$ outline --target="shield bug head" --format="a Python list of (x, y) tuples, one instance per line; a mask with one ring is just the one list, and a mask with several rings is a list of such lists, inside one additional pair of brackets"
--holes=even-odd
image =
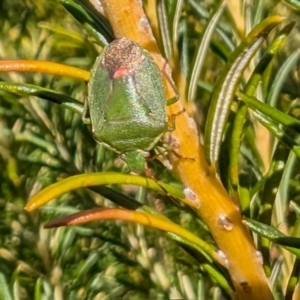
[(87, 106), (93, 135), (96, 141), (121, 154), (124, 160), (128, 162), (129, 168), (135, 171), (141, 171), (143, 164), (145, 154), (154, 147), (160, 138), (168, 129), (166, 111), (166, 105), (165, 94), (162, 75), (158, 67), (149, 53), (136, 43), (126, 38), (122, 38), (114, 41), (104, 49), (97, 59), (91, 71), (91, 77), (88, 86), (88, 93)]

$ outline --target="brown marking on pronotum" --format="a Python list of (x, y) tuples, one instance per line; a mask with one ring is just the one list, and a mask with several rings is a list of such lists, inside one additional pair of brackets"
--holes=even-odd
[(128, 75), (134, 72), (141, 63), (144, 58), (143, 49), (137, 44), (125, 38), (121, 38), (112, 42), (109, 47), (104, 56), (103, 68), (107, 70), (111, 78), (117, 78), (121, 76)]

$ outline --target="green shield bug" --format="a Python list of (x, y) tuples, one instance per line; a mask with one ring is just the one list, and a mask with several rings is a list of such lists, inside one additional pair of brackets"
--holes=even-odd
[(130, 169), (139, 172), (143, 170), (145, 157), (147, 156), (148, 151), (152, 149), (161, 137), (168, 129), (165, 93), (162, 75), (158, 67), (149, 53), (136, 43), (126, 38), (121, 38), (114, 41), (104, 49), (98, 57), (91, 71), (91, 77), (88, 86), (88, 96), (86, 106), (89, 112), (89, 119), (83, 118), (85, 122), (90, 121), (93, 136), (96, 141), (121, 154)]

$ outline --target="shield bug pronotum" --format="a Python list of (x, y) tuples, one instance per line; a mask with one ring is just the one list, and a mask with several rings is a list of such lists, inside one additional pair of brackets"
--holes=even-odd
[(126, 38), (121, 38), (114, 41), (103, 50), (96, 60), (91, 72), (91, 77), (88, 86), (88, 96), (86, 106), (86, 112), (89, 112), (83, 118), (84, 122), (91, 124), (92, 132), (95, 140), (109, 148), (121, 154), (131, 170), (135, 171), (139, 171), (143, 170), (145, 157), (150, 149), (152, 149), (161, 137), (168, 129), (168, 122), (166, 114), (166, 104), (165, 93), (162, 75), (160, 70), (149, 53), (136, 43)]

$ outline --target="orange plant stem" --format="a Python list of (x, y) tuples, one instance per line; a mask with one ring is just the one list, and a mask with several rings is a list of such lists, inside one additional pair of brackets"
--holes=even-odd
[[(203, 147), (199, 142), (197, 129), (194, 121), (185, 112), (178, 114), (183, 108), (184, 93), (176, 82), (181, 99), (167, 109), (169, 114), (177, 114), (175, 130), (165, 135), (165, 140), (180, 156), (170, 155), (170, 159), (175, 170), (185, 185), (195, 196), (194, 207), (210, 229), (218, 246), (224, 253), (228, 270), (230, 274), (235, 288), (237, 299), (244, 300), (268, 300), (273, 299), (266, 277), (261, 264), (260, 256), (256, 251), (250, 234), (242, 223), (242, 217), (239, 211), (218, 179), (213, 169), (209, 167), (205, 161)], [(103, 8), (117, 38), (126, 37), (137, 42), (151, 53), (162, 70), (164, 59), (159, 56), (158, 49), (142, 7), (142, 0), (102, 0)], [(174, 96), (174, 91), (170, 84), (166, 81), (166, 96), (168, 100)]]
[(68, 76), (84, 80), (84, 81), (88, 81), (90, 76), (90, 72), (75, 67), (69, 66), (63, 64), (55, 63), (47, 61), (27, 60), (5, 60), (0, 62), (0, 72), (9, 72), (13, 71), (24, 72), (39, 72), (56, 75), (63, 76)]

